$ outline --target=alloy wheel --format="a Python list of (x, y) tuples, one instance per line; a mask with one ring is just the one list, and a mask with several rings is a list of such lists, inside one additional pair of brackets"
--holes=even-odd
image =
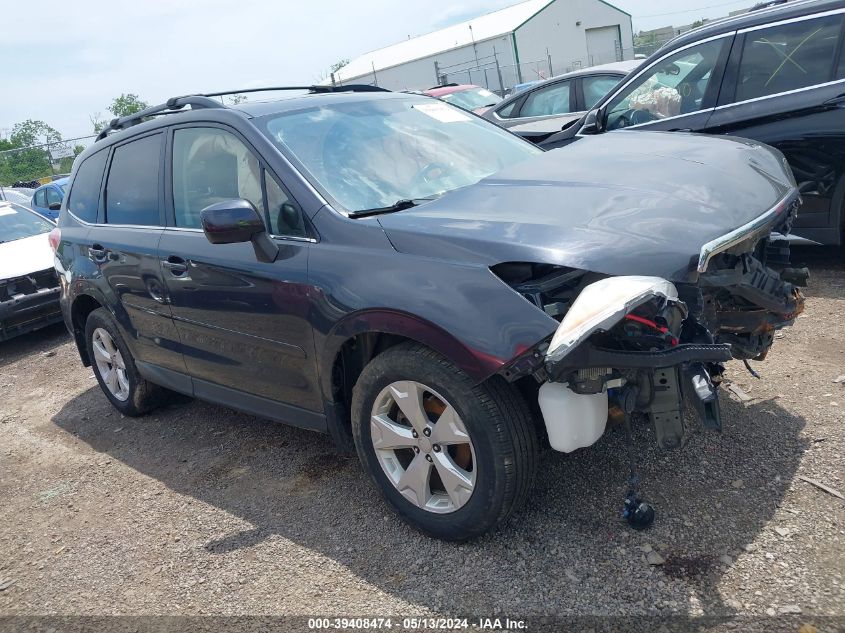
[(408, 501), (425, 510), (442, 514), (456, 511), (468, 502), (474, 490), (477, 472), (474, 446), (463, 422), (454, 407), (433, 389), (416, 381), (396, 381), (384, 388), (375, 399), (371, 415), (371, 438), (379, 464), (392, 484)]
[(103, 382), (111, 394), (119, 401), (127, 401), (130, 391), (125, 362), (120, 351), (108, 331), (103, 328), (96, 328), (92, 335), (92, 345), (94, 353), (94, 359)]

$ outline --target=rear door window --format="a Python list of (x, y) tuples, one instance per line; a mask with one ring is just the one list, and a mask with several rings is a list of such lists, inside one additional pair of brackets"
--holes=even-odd
[(108, 150), (101, 150), (86, 159), (79, 167), (73, 181), (68, 206), (69, 211), (78, 218), (86, 222), (94, 223), (97, 218), (101, 185), (108, 154)]
[(34, 197), (35, 205), (41, 208), (46, 208), (47, 204), (46, 203), (46, 189), (41, 189), (35, 193)]
[(833, 79), (833, 66), (843, 16), (839, 15), (798, 21), (748, 32), (745, 36), (739, 69), (735, 101), (742, 101), (793, 90), (827, 82)]
[(582, 87), (584, 95), (585, 107), (586, 111), (590, 109), (619, 83), (621, 77), (612, 75), (596, 75), (583, 77), (582, 82)]
[(106, 222), (110, 224), (152, 226), (161, 225), (159, 202), (159, 182), (161, 159), (162, 134), (156, 134), (117, 147), (114, 151), (106, 187)]
[(564, 81), (556, 84), (535, 90), (528, 95), (520, 111), (520, 117), (528, 117), (571, 113), (571, 81)]

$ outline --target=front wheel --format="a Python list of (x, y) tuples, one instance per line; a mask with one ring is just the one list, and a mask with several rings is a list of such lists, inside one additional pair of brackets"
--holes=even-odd
[(388, 502), (407, 522), (429, 535), (446, 540), (461, 541), (483, 534), (508, 517), (526, 498), (535, 473), (538, 456), (537, 437), (526, 405), (513, 387), (497, 377), (477, 386), (461, 369), (428, 348), (414, 344), (403, 344), (385, 351), (366, 366), (354, 387), (352, 406), (353, 435), (360, 459)]

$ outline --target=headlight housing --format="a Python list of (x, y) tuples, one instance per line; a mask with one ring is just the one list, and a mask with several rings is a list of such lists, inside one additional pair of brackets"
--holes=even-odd
[(637, 307), (656, 297), (677, 301), (678, 297), (677, 288), (670, 282), (660, 277), (634, 276), (619, 276), (606, 278), (586, 286), (572, 304), (552, 338), (546, 358), (556, 363), (597, 330), (609, 330)]

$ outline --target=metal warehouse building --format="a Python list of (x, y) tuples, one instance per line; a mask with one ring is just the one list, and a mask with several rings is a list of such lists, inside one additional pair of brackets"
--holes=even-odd
[(516, 84), (546, 78), (579, 68), (633, 58), (633, 39), (631, 15), (602, 0), (529, 0), (489, 14), (367, 53), (353, 60), (333, 76), (335, 83), (368, 83), (394, 90), (418, 90), (445, 83), (473, 83), (500, 93)]

